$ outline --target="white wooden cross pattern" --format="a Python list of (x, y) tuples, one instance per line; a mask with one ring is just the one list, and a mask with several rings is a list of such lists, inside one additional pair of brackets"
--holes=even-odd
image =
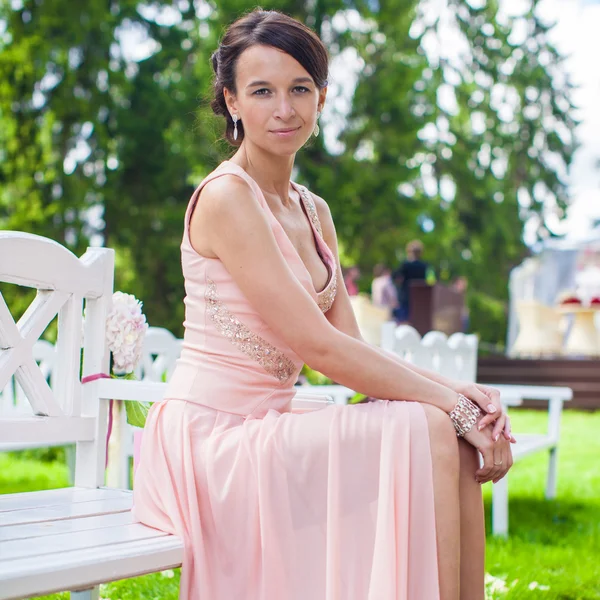
[[(4, 282), (38, 289), (35, 299), (16, 324), (1, 292), (0, 297), (0, 389), (4, 389), (13, 377), (31, 405), (33, 416), (26, 417), (21, 415), (0, 420), (0, 440), (5, 443), (31, 438), (49, 444), (94, 440), (95, 416), (83, 409), (80, 376), (83, 312), (83, 298), (88, 297), (88, 311), (94, 312), (93, 299), (102, 296), (108, 271), (106, 267), (110, 261), (110, 284), (112, 288), (112, 260), (112, 250), (90, 249), (80, 260), (56, 242), (30, 234), (2, 231), (0, 235), (0, 271)], [(55, 379), (52, 390), (35, 358), (34, 346), (42, 334), (58, 314), (58, 334), (56, 352), (59, 357), (53, 374)], [(104, 356), (94, 359), (94, 352), (89, 352), (88, 368), (100, 371)], [(103, 331), (97, 331), (99, 353), (104, 354)], [(51, 417), (51, 426), (42, 423), (43, 417)], [(90, 323), (91, 328), (98, 328), (98, 323)]]
[[(32, 410), (28, 400), (22, 389), (16, 382), (14, 377), (8, 381), (6, 386), (0, 390), (0, 414), (4, 415), (13, 414), (32, 414)], [(53, 344), (45, 340), (39, 340), (34, 344), (32, 352), (35, 360), (38, 364), (44, 378), (48, 383), (52, 390), (52, 378), (55, 365), (55, 348)], [(0, 450), (2, 450), (2, 444), (0, 444)]]
[(57, 416), (63, 415), (64, 411), (54, 396), (33, 355), (33, 345), (65, 304), (72, 303), (73, 299), (63, 292), (39, 290), (35, 299), (16, 325), (0, 291), (0, 348), (3, 352), (0, 356), (0, 388), (5, 388), (13, 374), (31, 403), (36, 415)]

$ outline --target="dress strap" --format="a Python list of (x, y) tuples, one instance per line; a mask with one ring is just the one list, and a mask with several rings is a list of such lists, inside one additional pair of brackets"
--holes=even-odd
[(313, 199), (307, 188), (303, 186), (295, 184), (299, 192), (309, 218), (315, 229), (321, 238), (323, 237), (322, 229), (317, 210)]

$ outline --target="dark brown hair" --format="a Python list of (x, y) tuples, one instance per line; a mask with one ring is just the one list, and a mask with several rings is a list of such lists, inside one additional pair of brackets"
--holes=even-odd
[(424, 248), (423, 243), (419, 240), (413, 240), (407, 244), (406, 250), (407, 254), (413, 256), (417, 259), (420, 259)]
[(237, 61), (245, 50), (255, 45), (271, 46), (288, 54), (303, 66), (313, 79), (317, 87), (321, 89), (327, 86), (328, 68), (328, 55), (324, 44), (314, 32), (302, 23), (280, 12), (256, 9), (229, 26), (222, 39), (218, 49), (212, 56), (212, 66), (215, 73), (214, 84), (214, 97), (210, 104), (215, 115), (223, 115), (226, 120), (225, 138), (233, 145), (240, 146), (244, 136), (243, 122), (238, 121), (238, 140), (233, 140), (233, 122), (225, 101), (224, 88), (229, 89), (233, 94), (237, 94), (235, 82)]

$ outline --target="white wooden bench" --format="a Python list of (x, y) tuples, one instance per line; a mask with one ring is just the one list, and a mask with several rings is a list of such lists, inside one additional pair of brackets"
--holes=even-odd
[[(180, 566), (183, 558), (183, 543), (178, 538), (134, 522), (131, 512), (132, 491), (104, 487), (108, 399), (161, 401), (165, 388), (165, 383), (126, 381), (102, 379), (83, 385), (79, 378), (109, 371), (109, 354), (105, 341), (105, 321), (113, 290), (114, 252), (109, 249), (90, 248), (80, 259), (56, 242), (26, 233), (0, 231), (0, 282), (37, 289), (37, 297), (16, 324), (3, 297), (0, 293), (0, 389), (4, 389), (13, 376), (31, 405), (32, 414), (0, 414), (0, 441), (7, 444), (76, 444), (75, 487), (63, 489), (0, 495), (0, 600), (15, 600), (67, 590), (75, 600), (99, 600), (99, 583), (132, 577)], [(40, 336), (58, 313), (58, 336), (53, 386), (49, 386), (32, 350)], [(322, 407), (325, 398), (307, 398), (297, 395), (294, 408), (308, 410)], [(86, 307), (83, 353), (81, 343), (83, 303)]]
[[(4, 389), (13, 375), (30, 403), (34, 415), (0, 415), (0, 441), (15, 445), (37, 444), (42, 445), (76, 443), (75, 487), (66, 489), (5, 495), (0, 497), (0, 595), (2, 599), (24, 598), (65, 590), (73, 590), (78, 600), (98, 598), (98, 583), (129, 577), (180, 565), (184, 547), (179, 539), (133, 522), (130, 511), (132, 499), (131, 491), (103, 488), (107, 413), (107, 404), (95, 384), (82, 385), (80, 381), (82, 314), (84, 301), (86, 310), (82, 374), (106, 373), (109, 365), (104, 333), (106, 313), (112, 296), (114, 253), (107, 249), (90, 249), (80, 259), (55, 242), (29, 234), (2, 231), (0, 235), (0, 282), (35, 288), (38, 296), (16, 324), (4, 300), (0, 295), (0, 389)], [(59, 318), (54, 379), (51, 389), (33, 354), (33, 346), (57, 313)]]

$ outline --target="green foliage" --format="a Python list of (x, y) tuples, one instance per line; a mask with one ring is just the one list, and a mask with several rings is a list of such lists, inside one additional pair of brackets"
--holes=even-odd
[(149, 402), (133, 401), (127, 401), (125, 403), (127, 423), (135, 427), (143, 428), (145, 425), (148, 413), (153, 403)]
[(301, 372), (301, 376), (305, 377), (309, 384), (314, 385), (329, 385), (333, 383), (333, 381), (321, 373), (312, 369), (306, 365), (304, 365)]
[(54, 446), (50, 447), (33, 448), (9, 453), (10, 456), (18, 460), (23, 460), (36, 461), (46, 463), (57, 463), (66, 464), (66, 448), (63, 446)]
[[(299, 178), (330, 203), (346, 263), (357, 263), (367, 276), (376, 262), (395, 263), (408, 240), (419, 236), (426, 244), (426, 257), (445, 279), (464, 274), (483, 299), (473, 299), (472, 327), (487, 341), (503, 340), (505, 321), (496, 308), (507, 299), (507, 272), (527, 254), (522, 237), (524, 219), (535, 219), (540, 237), (550, 234), (544, 219), (544, 203), (561, 216), (567, 200), (562, 176), (574, 150), (571, 87), (563, 73), (559, 54), (548, 39), (550, 28), (537, 17), (536, 0), (524, 4), (527, 44), (512, 40), (513, 21), (499, 18), (496, 1), (476, 8), (459, 0), (449, 0), (442, 19), (423, 12), (418, 0), (301, 3), (289, 0), (277, 0), (269, 6), (308, 22), (327, 42), (333, 61), (352, 52), (360, 62), (350, 111), (338, 139), (342, 150), (324, 146), (323, 134), (298, 155)], [(184, 293), (179, 254), (184, 208), (196, 184), (232, 151), (220, 139), (222, 124), (211, 116), (208, 104), (212, 74), (209, 59), (226, 24), (253, 7), (244, 0), (225, 0), (217, 4), (161, 0), (146, 5), (136, 0), (91, 1), (73, 4), (67, 0), (26, 0), (0, 3), (0, 19), (7, 25), (0, 37), (0, 227), (34, 232), (56, 239), (80, 254), (91, 241), (117, 249), (116, 287), (143, 300), (149, 322), (182, 335)], [(460, 58), (430, 51), (448, 21), (452, 22), (465, 49)], [(142, 55), (132, 56), (124, 32), (144, 40)], [(329, 90), (332, 104), (337, 83), (335, 77)]]
[(507, 303), (482, 292), (474, 291), (476, 292), (470, 292), (467, 299), (470, 313), (470, 329), (478, 334), (480, 339), (490, 343), (504, 345), (506, 337)]
[(0, 453), (0, 494), (17, 493), (28, 491), (60, 488), (69, 486), (69, 475), (67, 466), (62, 462), (42, 462), (38, 460), (16, 456), (12, 453)]
[[(537, 453), (518, 462), (510, 473), (510, 537), (506, 540), (488, 537), (486, 571), (506, 581), (508, 592), (493, 597), (509, 600), (542, 597), (548, 600), (592, 600), (600, 597), (600, 583), (597, 566), (591, 558), (600, 554), (600, 522), (597, 517), (600, 512), (600, 472), (597, 468), (598, 442), (592, 429), (600, 424), (600, 412), (586, 413), (567, 410), (562, 417), (558, 473), (558, 497), (552, 501), (545, 500), (544, 495), (548, 458), (547, 453)], [(547, 413), (515, 409), (511, 411), (514, 432), (522, 431), (542, 433), (546, 431)], [(486, 509), (489, 507), (492, 485), (485, 484)], [(550, 589), (532, 589), (528, 586), (535, 582)], [(490, 512), (486, 510), (488, 531)]]

